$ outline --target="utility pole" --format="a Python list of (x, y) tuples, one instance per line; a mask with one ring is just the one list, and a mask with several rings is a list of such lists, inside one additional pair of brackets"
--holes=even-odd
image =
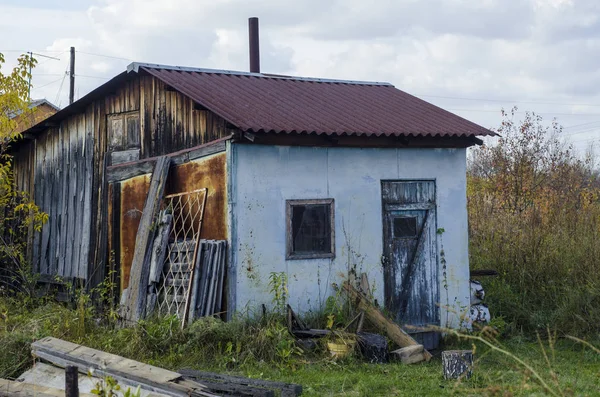
[(32, 100), (31, 99), (30, 95), (31, 89), (32, 69), (32, 65), (33, 55), (39, 56), (50, 59), (56, 60), (60, 60), (60, 58), (53, 57), (41, 54), (35, 53), (31, 51), (30, 50), (27, 54), (29, 55), (30, 61), (29, 67), (28, 88), (28, 101)]
[(33, 57), (33, 53), (32, 52), (28, 52), (30, 60), (29, 58), (30, 63), (29, 68), (28, 87), (28, 96), (27, 98), (29, 103), (31, 100), (30, 94), (31, 90), (31, 81), (32, 75), (31, 77), (32, 69), (31, 62)]
[(69, 74), (70, 78), (69, 104), (72, 104), (74, 101), (74, 96), (75, 74), (75, 47), (71, 47), (70, 50), (70, 70)]

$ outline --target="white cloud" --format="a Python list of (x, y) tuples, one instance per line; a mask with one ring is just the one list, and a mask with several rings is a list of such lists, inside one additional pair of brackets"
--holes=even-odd
[[(600, 75), (596, 60), (600, 44), (600, 4), (593, 0), (429, 0), (379, 0), (368, 2), (353, 0), (252, 0), (98, 0), (76, 10), (25, 8), (0, 5), (3, 23), (0, 27), (0, 50), (13, 49), (59, 51), (46, 54), (57, 54), (74, 45), (77, 49), (77, 85), (80, 96), (125, 68), (129, 60), (224, 69), (247, 70), (247, 17), (259, 16), (261, 25), (261, 61), (264, 72), (362, 80), (389, 81), (412, 94), (452, 97), (456, 99), (426, 97), (430, 101), (452, 110), (486, 126), (499, 125), (499, 107), (510, 107), (515, 101), (528, 102), (519, 108), (536, 110), (548, 117), (556, 113), (566, 126), (600, 120), (600, 107), (578, 106), (574, 104), (600, 104)], [(35, 87), (55, 83), (35, 90), (35, 94), (55, 99), (69, 54), (60, 54), (61, 61), (42, 60), (34, 78)], [(506, 102), (461, 100), (457, 98), (506, 99)], [(586, 116), (566, 116), (570, 112), (590, 114)], [(66, 104), (66, 91), (63, 87), (61, 103)], [(561, 105), (541, 104), (560, 101)], [(590, 135), (578, 134), (577, 139)]]

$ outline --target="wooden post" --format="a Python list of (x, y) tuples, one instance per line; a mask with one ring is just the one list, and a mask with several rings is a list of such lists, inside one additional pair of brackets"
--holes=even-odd
[(68, 365), (65, 368), (65, 397), (79, 397), (78, 380), (78, 366)]
[(468, 379), (472, 376), (473, 354), (471, 350), (449, 350), (442, 352), (443, 375), (445, 379), (456, 379), (461, 378)]

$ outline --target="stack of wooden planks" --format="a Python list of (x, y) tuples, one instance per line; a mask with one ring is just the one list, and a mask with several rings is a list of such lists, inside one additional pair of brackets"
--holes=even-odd
[(95, 376), (102, 377), (110, 376), (121, 384), (128, 385), (139, 385), (143, 390), (163, 395), (178, 397), (188, 396), (201, 397), (229, 396), (252, 397), (275, 397), (276, 393), (281, 396), (297, 396), (301, 394), (303, 388), (299, 385), (287, 384), (279, 382), (266, 381), (199, 371), (183, 370), (179, 373), (146, 364), (55, 338), (49, 337), (34, 342), (31, 346), (33, 356), (59, 367), (64, 368), (68, 365), (78, 366), (80, 373), (86, 373), (92, 368)]

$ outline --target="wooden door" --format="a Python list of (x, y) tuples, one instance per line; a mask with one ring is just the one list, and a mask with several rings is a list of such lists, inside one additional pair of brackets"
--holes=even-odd
[(384, 270), (384, 287), (385, 307), (396, 321), (418, 341), (428, 349), (438, 348), (440, 334), (413, 328), (425, 328), (430, 325), (439, 326), (439, 283), (437, 259), (435, 181), (382, 181), (382, 188), (384, 252), (382, 259)]

